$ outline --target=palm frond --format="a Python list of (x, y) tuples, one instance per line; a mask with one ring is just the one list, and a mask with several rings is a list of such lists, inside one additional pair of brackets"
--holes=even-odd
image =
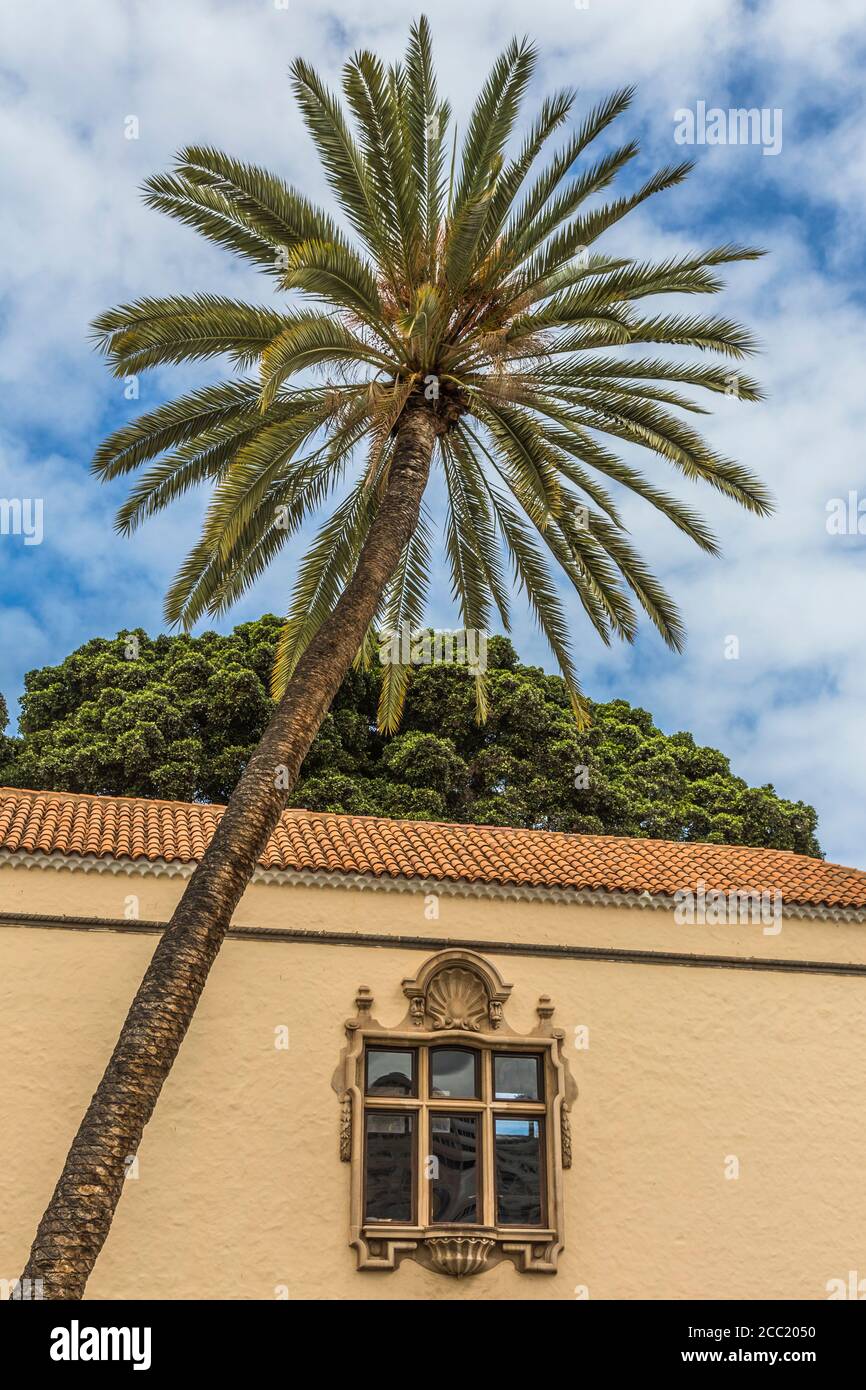
[(590, 145), (629, 105), (634, 94), (634, 88), (624, 88), (612, 94), (588, 113), (578, 130), (550, 162), (529, 191), (510, 221), (504, 236), (504, 246), (509, 255), (520, 251), (522, 234), (530, 227), (584, 152)]
[(416, 194), (419, 199), (423, 228), (423, 244), (425, 253), (424, 278), (431, 281), (436, 275), (436, 245), (444, 208), (444, 150), (450, 114), (448, 104), (439, 102), (432, 52), (431, 36), (427, 18), (422, 16), (411, 28), (405, 64), (406, 90), (403, 106), (408, 132)]
[(95, 452), (91, 468), (102, 480), (107, 481), (135, 470), (142, 464), (171, 448), (190, 440), (218, 425), (230, 423), (255, 406), (259, 392), (258, 384), (250, 380), (235, 380), (195, 391), (160, 406), (121, 426), (105, 439)]
[(284, 330), (269, 341), (260, 354), (262, 409), (268, 408), (285, 382), (291, 377), (310, 367), (343, 362), (355, 365), (364, 363), (372, 367), (387, 369), (390, 364), (386, 356), (372, 344), (364, 341), (358, 334), (328, 315), (309, 313), (297, 316)]
[(264, 271), (276, 274), (281, 270), (278, 249), (269, 238), (253, 227), (222, 192), (171, 174), (160, 174), (148, 178), (144, 185), (144, 200), (146, 205), (169, 216), (194, 229), (208, 240), (227, 249), (249, 261)]
[(376, 509), (375, 488), (365, 479), (361, 479), (323, 525), (299, 568), (287, 617), (278, 641), (272, 680), (272, 695), (279, 700), (304, 651), (334, 607), (343, 588), (354, 570), (368, 528)]
[[(571, 651), (571, 616), (554, 577), (567, 581), (570, 604), (604, 642), (634, 640), (641, 609), (672, 649), (683, 645), (680, 614), (624, 529), (621, 490), (641, 498), (707, 554), (718, 555), (717, 537), (702, 516), (609, 447), (621, 439), (760, 516), (772, 509), (769, 494), (751, 470), (718, 453), (691, 424), (719, 394), (759, 402), (762, 389), (739, 366), (758, 347), (750, 332), (731, 318), (670, 310), (667, 298), (720, 293), (724, 268), (763, 253), (730, 243), (650, 261), (608, 254), (596, 243), (623, 218), (686, 178), (691, 162), (672, 164), (624, 188), (639, 151), (635, 139), (607, 140), (634, 93), (626, 87), (595, 106), (568, 132), (574, 93), (552, 94), (516, 136), (537, 53), (528, 41), (514, 40), (500, 53), (476, 98), (460, 142), (437, 84), (429, 23), (423, 17), (411, 26), (405, 57), (390, 64), (361, 49), (343, 67), (341, 99), (302, 58), (290, 68), (294, 92), (337, 208), (332, 215), (266, 169), (203, 144), (182, 148), (170, 170), (145, 182), (144, 201), (265, 272), (282, 301), (261, 306), (206, 293), (140, 299), (105, 312), (94, 322), (94, 338), (116, 376), (223, 357), (238, 376), (169, 401), (115, 430), (97, 450), (92, 467), (100, 478), (134, 477), (115, 524), (126, 534), (197, 487), (208, 493), (202, 529), (166, 596), (166, 618), (187, 626), (236, 602), (314, 516), (318, 534), (298, 569), (273, 680), (278, 694), (353, 575), (385, 490), (407, 407), (431, 410), (447, 496), (440, 539), (426, 514), (405, 547), (395, 576), (384, 586), (356, 661), (369, 668), (380, 623), (422, 628), (427, 580), (438, 539), (464, 627), (486, 631), (494, 605), (507, 631), (510, 620), (508, 563), (562, 669), (578, 720), (586, 717)], [(389, 732), (399, 723), (409, 673), (399, 662), (383, 672), (379, 722)], [(665, 361), (666, 346), (710, 354), (702, 362)], [(486, 713), (486, 679), (477, 673), (476, 715)], [(664, 309), (654, 314), (644, 302), (659, 295)]]
[(496, 461), (497, 467), (533, 521), (542, 528), (560, 510), (561, 498), (555, 463), (536, 421), (530, 413), (506, 406), (496, 406), (488, 398), (476, 408), (476, 414), (486, 427), (497, 449)]
[(587, 712), (569, 647), (569, 630), (563, 609), (550, 577), (548, 567), (533, 540), (529, 529), (505, 498), (491, 488), (490, 495), (496, 517), (511, 558), (517, 583), (526, 596), (538, 624), (556, 658), (567, 686), (574, 715), (581, 727), (587, 723)]
[(496, 524), (484, 478), (482, 461), (475, 454), (470, 436), (459, 428), (442, 442), (445, 459), (453, 462), (446, 475), (452, 507), (460, 518), (460, 526), (476, 556), (486, 584), (507, 633), (511, 625), (509, 596), (501, 561), (499, 540)]
[(270, 342), (298, 321), (298, 316), (290, 311), (253, 306), (221, 296), (199, 294), (164, 298), (145, 298), (109, 311), (94, 320), (93, 336), (97, 345), (109, 359), (116, 377), (141, 372), (158, 365), (208, 359), (215, 356), (227, 355), (238, 365), (249, 365), (256, 361)]
[(516, 119), (520, 103), (533, 73), (537, 56), (535, 48), (525, 40), (521, 42), (514, 39), (496, 60), (473, 108), (461, 153), (460, 171), (453, 200), (452, 213), (456, 224), (465, 210), (490, 188), (493, 178), (500, 173), (503, 151)]
[(315, 144), (330, 186), (358, 235), (386, 270), (392, 282), (396, 281), (392, 235), (388, 226), (382, 223), (368, 166), (352, 134), (340, 105), (308, 63), (298, 58), (291, 66), (294, 92), (309, 132)]
[[(423, 625), (431, 565), (432, 536), (429, 518), (422, 509), (418, 525), (404, 549), (383, 603), (382, 620), (385, 635), (394, 634), (401, 644), (404, 630), (410, 635)], [(399, 727), (408, 686), (410, 666), (400, 661), (388, 660), (383, 663), (377, 718), (378, 728), (385, 733), (395, 733)]]
[(180, 152), (175, 175), (194, 189), (211, 188), (223, 196), (237, 218), (252, 231), (265, 238), (275, 247), (289, 251), (303, 242), (318, 241), (348, 250), (349, 245), (329, 215), (309, 202), (303, 195), (263, 168), (240, 161), (210, 147), (190, 146)]
[(383, 64), (375, 55), (365, 51), (357, 55), (344, 69), (344, 91), (360, 130), (362, 156), (365, 162), (383, 237), (387, 231), (394, 263), (400, 267), (405, 285), (411, 288), (415, 279), (415, 270), (421, 239), (418, 195), (412, 184), (413, 167), (411, 150), (404, 144), (400, 110)]

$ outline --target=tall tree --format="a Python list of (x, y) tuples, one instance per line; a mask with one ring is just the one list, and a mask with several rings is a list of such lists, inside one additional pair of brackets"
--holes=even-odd
[[(95, 455), (97, 475), (112, 479), (147, 465), (119, 514), (118, 526), (128, 532), (194, 485), (213, 486), (203, 531), (167, 595), (166, 618), (185, 625), (225, 609), (254, 581), (311, 512), (333, 494), (336, 503), (300, 567), (274, 667), (276, 709), (156, 949), (36, 1234), (24, 1275), (43, 1279), (47, 1298), (79, 1297), (109, 1230), (126, 1169), (177, 1053), (233, 914), (346, 670), (367, 656), (374, 627), (421, 623), (434, 536), (421, 503), (434, 460), (448, 489), (442, 540), (463, 624), (485, 630), (494, 606), (507, 628), (509, 599), (501, 545), (561, 668), (577, 719), (585, 715), (550, 564), (561, 569), (602, 641), (635, 637), (634, 598), (673, 649), (684, 634), (677, 609), (629, 542), (607, 480), (646, 499), (710, 555), (718, 551), (710, 529), (698, 515), (609, 450), (606, 436), (641, 446), (759, 515), (769, 511), (769, 497), (751, 471), (718, 454), (674, 411), (701, 411), (682, 388), (730, 391), (729, 362), (668, 361), (645, 350), (674, 344), (740, 359), (753, 349), (749, 333), (726, 318), (644, 311), (640, 301), (658, 295), (715, 293), (719, 267), (760, 253), (730, 245), (650, 264), (591, 250), (604, 232), (653, 196), (682, 182), (690, 163), (664, 168), (627, 196), (588, 207), (638, 153), (633, 139), (588, 159), (591, 145), (629, 105), (631, 91), (620, 91), (589, 112), (539, 170), (535, 161), (572, 111), (574, 93), (563, 91), (546, 100), (514, 152), (508, 150), (537, 56), (528, 41), (512, 41), (495, 63), (474, 105), (458, 155), (449, 106), (438, 94), (427, 22), (412, 26), (405, 60), (389, 68), (370, 52), (358, 52), (342, 70), (347, 112), (306, 61), (291, 66), (295, 96), (348, 230), (272, 174), (206, 147), (186, 148), (173, 172), (147, 181), (147, 202), (259, 266), (292, 304), (257, 307), (213, 294), (142, 299), (103, 314), (94, 329), (116, 375), (226, 354), (239, 370), (256, 371), (174, 400), (112, 434)], [(380, 724), (397, 726), (408, 668), (396, 660), (381, 683)], [(738, 372), (739, 399), (759, 399), (756, 383)], [(487, 705), (485, 675), (475, 679), (478, 718)]]
[[(563, 677), (521, 662), (507, 637), (491, 636), (487, 648), (488, 718), (482, 726), (476, 721), (473, 678), (466, 666), (450, 662), (417, 665), (410, 673), (400, 731), (390, 735), (375, 728), (384, 667), (379, 660), (347, 674), (302, 764), (291, 805), (316, 811), (771, 847), (820, 856), (814, 807), (784, 799), (771, 786), (749, 787), (716, 748), (699, 746), (689, 732), (663, 733), (647, 711), (620, 699), (587, 703), (591, 721), (587, 729), (576, 728)], [(89, 640), (60, 663), (27, 673), (20, 720), (22, 738), (0, 740), (0, 785), (192, 801), (227, 801), (274, 708), (267, 686), (282, 623), (267, 613), (228, 632), (149, 637), (142, 631)]]

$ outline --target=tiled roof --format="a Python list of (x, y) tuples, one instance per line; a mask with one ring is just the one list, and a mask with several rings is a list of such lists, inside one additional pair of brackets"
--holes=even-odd
[[(384, 878), (410, 877), (561, 889), (584, 889), (668, 895), (703, 881), (708, 889), (778, 891), (789, 904), (850, 908), (866, 907), (866, 872), (788, 852), (755, 848), (386, 819), (295, 810), (285, 813), (259, 863), (267, 869), (356, 873)], [(0, 850), (195, 863), (201, 856), (225, 808), (219, 806), (0, 788)]]

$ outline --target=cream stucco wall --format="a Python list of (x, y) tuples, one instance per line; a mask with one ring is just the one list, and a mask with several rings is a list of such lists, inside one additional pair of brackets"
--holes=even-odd
[[(574, 1165), (566, 1174), (566, 1247), (556, 1276), (520, 1275), (507, 1263), (460, 1283), (405, 1261), (396, 1273), (357, 1272), (347, 1243), (349, 1169), (337, 1159), (339, 1105), (330, 1084), (358, 984), (370, 985), (380, 1021), (395, 1024), (406, 1011), (400, 983), (427, 958), (422, 949), (229, 938), (140, 1149), (138, 1177), (130, 1180), (87, 1292), (93, 1298), (273, 1298), (281, 1285), (296, 1299), (571, 1299), (585, 1286), (591, 1298), (825, 1298), (827, 1281), (866, 1267), (866, 1083), (862, 1049), (866, 977), (484, 952), (514, 987), (507, 1016), (519, 1032), (533, 1028), (539, 993), (551, 994), (561, 1029), (589, 1028), (589, 1049), (569, 1051), (580, 1094), (573, 1111)], [(16, 1277), (80, 1116), (98, 1079), (156, 938), (121, 930), (90, 931), (32, 925), (0, 926), (0, 1008), (4, 1064), (0, 1071), (0, 1278)], [(438, 920), (427, 920), (422, 895), (258, 883), (249, 888), (235, 921), (256, 927), (385, 934), (541, 946), (560, 945), (862, 964), (866, 958), (866, 925), (793, 919), (771, 938), (757, 926), (680, 928), (667, 912), (442, 896)], [(0, 866), (0, 913), (99, 918), (123, 917), (128, 895), (136, 894), (140, 919), (165, 920), (184, 885), (179, 878)], [(290, 1028), (289, 1051), (274, 1048), (275, 1028)], [(731, 1154), (740, 1161), (739, 1179), (724, 1176)]]

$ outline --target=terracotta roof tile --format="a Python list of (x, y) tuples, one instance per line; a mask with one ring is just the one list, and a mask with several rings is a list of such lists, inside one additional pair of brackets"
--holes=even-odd
[[(669, 895), (703, 881), (708, 889), (778, 891), (789, 904), (852, 908), (866, 907), (866, 872), (783, 851), (753, 848), (384, 819), (293, 810), (285, 813), (259, 862), (266, 868), (367, 874), (379, 877), (413, 877), (564, 889), (584, 889)], [(0, 788), (0, 850), (191, 862), (199, 860), (225, 808), (216, 806)]]

